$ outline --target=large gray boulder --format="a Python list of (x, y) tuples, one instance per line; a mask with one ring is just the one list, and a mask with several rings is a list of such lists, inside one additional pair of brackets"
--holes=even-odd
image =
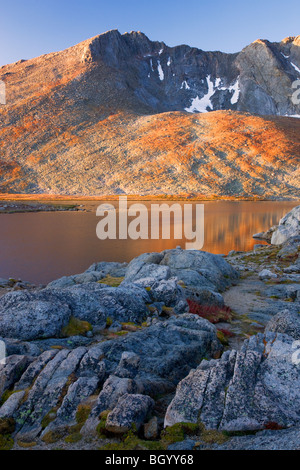
[(90, 273), (95, 274), (95, 272), (101, 275), (102, 277), (103, 278), (109, 275), (113, 277), (124, 277), (125, 275), (125, 271), (127, 267), (128, 263), (112, 262), (96, 262), (91, 265), (86, 271), (86, 273)]
[(25, 401), (15, 413), (14, 417), (16, 421), (16, 436), (26, 440), (32, 440), (42, 432), (43, 428), (42, 419), (59, 404), (62, 396), (76, 380), (75, 372), (79, 365), (81, 360), (87, 351), (85, 348), (78, 348), (72, 351), (69, 351), (65, 349), (58, 352), (53, 359), (49, 361), (36, 378), (29, 391)]
[(208, 429), (215, 429), (231, 431), (246, 431), (259, 430), (271, 426), (290, 427), (300, 422), (300, 410), (298, 405), (300, 397), (300, 371), (293, 337), (282, 334), (269, 332), (264, 335), (260, 334), (252, 337), (244, 343), (240, 352), (232, 351), (225, 352), (220, 360), (204, 361), (183, 380), (178, 385), (175, 397), (168, 408), (165, 418), (165, 426), (169, 426), (179, 422), (191, 422), (195, 423), (200, 420)]
[[(266, 296), (285, 300), (286, 299), (292, 299), (293, 301), (297, 301), (297, 296), (299, 301), (300, 288), (300, 284), (290, 281), (291, 283), (285, 283), (273, 285), (267, 288), (265, 292)], [(293, 302), (293, 306), (297, 305)], [(291, 308), (287, 309), (291, 311)]]
[(93, 325), (102, 325), (108, 317), (121, 322), (130, 322), (141, 323), (146, 317), (148, 313), (146, 303), (152, 303), (145, 289), (132, 284), (125, 287), (108, 287), (104, 284), (92, 283), (88, 283), (84, 285), (78, 285), (62, 289), (58, 289), (46, 288), (40, 295), (50, 296), (51, 298), (55, 298), (69, 305), (73, 316), (82, 320), (88, 321)]
[(214, 445), (211, 449), (216, 450), (276, 450), (280, 451), (285, 450), (300, 450), (300, 427), (296, 426), (288, 429), (276, 430), (266, 430), (258, 432), (253, 436), (251, 435), (234, 437), (221, 445)]
[(69, 386), (68, 390), (56, 415), (54, 420), (46, 427), (42, 433), (43, 436), (52, 431), (62, 433), (71, 426), (76, 424), (76, 414), (78, 406), (81, 403), (95, 392), (99, 384), (99, 377), (95, 376), (90, 377), (81, 377)]
[(62, 288), (69, 287), (73, 286), (77, 284), (84, 284), (92, 282), (97, 282), (103, 278), (104, 277), (101, 273), (95, 272), (85, 272), (87, 273), (76, 274), (78, 275), (67, 276), (63, 276), (62, 278), (55, 280), (51, 282), (46, 286), (49, 288)]
[(220, 345), (217, 339), (216, 334), (217, 330), (210, 322), (192, 314), (183, 314), (164, 322), (159, 322), (149, 327), (135, 333), (127, 335), (122, 341), (108, 341), (101, 344), (101, 350), (103, 355), (118, 365), (122, 357), (123, 352), (132, 352), (136, 354), (140, 357), (139, 368), (139, 376), (146, 378), (148, 374), (154, 381), (154, 377), (159, 377), (167, 381), (177, 384), (180, 379), (184, 377), (185, 371), (190, 370), (192, 364), (198, 364), (204, 355), (214, 356), (220, 349)]
[[(49, 284), (44, 290), (10, 292), (0, 298), (0, 337), (28, 341), (59, 337), (63, 328), (68, 324), (71, 316), (88, 322), (98, 330), (104, 329), (108, 319), (119, 322), (132, 322), (140, 324), (150, 315), (148, 305), (156, 303), (172, 308), (177, 315), (188, 311), (187, 298), (202, 304), (224, 306), (224, 301), (220, 292), (237, 280), (238, 273), (220, 256), (200, 251), (176, 249), (157, 253), (145, 253), (132, 260), (129, 265), (118, 263), (95, 263), (85, 273), (62, 278)], [(96, 282), (108, 274), (113, 275), (125, 274), (125, 278), (119, 287), (112, 287)], [(18, 344), (19, 351), (29, 346)]]
[[(41, 354), (41, 350), (39, 346), (30, 341), (21, 341), (16, 339), (10, 338), (4, 338), (0, 336), (0, 341), (1, 343), (2, 341), (5, 346), (5, 352), (7, 356), (16, 355), (20, 355), (37, 356)], [(43, 342), (48, 340), (39, 340)], [(1, 346), (0, 348), (0, 353), (1, 351)]]
[(163, 259), (163, 253), (143, 253), (143, 254), (133, 259), (128, 265), (125, 275), (125, 280), (128, 282), (133, 281), (147, 277), (149, 277), (149, 274), (156, 279), (157, 277), (161, 279), (166, 279), (170, 277), (169, 272), (166, 268), (162, 270), (157, 267)]
[(59, 299), (54, 299), (42, 298), (39, 294), (17, 291), (8, 293), (0, 299), (0, 336), (4, 337), (21, 339), (26, 341), (36, 339), (54, 337), (60, 334), (61, 330), (69, 321), (71, 314), (71, 310), (67, 303)]
[[(89, 348), (79, 347), (75, 349), (49, 350), (34, 358), (23, 356), (8, 356), (5, 365), (0, 365), (0, 400), (3, 393), (9, 389), (15, 392), (26, 392), (9, 399), (6, 406), (0, 409), (0, 414), (14, 418), (16, 422), (16, 438), (25, 442), (50, 433), (63, 432), (75, 423), (77, 406), (90, 398), (93, 400), (91, 413), (81, 432), (89, 435), (96, 432), (100, 413), (107, 410), (113, 410), (121, 397), (127, 394), (149, 396), (153, 397), (159, 394), (172, 392), (180, 380), (199, 364), (204, 357), (211, 358), (220, 354), (222, 347), (217, 339), (216, 328), (206, 320), (191, 314), (183, 314), (127, 335), (95, 344)], [(52, 415), (51, 423), (45, 425), (44, 417)], [(93, 396), (97, 389), (101, 389), (97, 398)], [(136, 418), (142, 417), (142, 408)], [(138, 427), (140, 421), (134, 421)]]
[(8, 398), (0, 408), (0, 420), (3, 418), (8, 418), (13, 416), (16, 411), (19, 407), (22, 399), (24, 398), (25, 394), (25, 390), (22, 390), (22, 391), (11, 394)]
[(47, 287), (56, 288), (60, 288), (69, 287), (73, 286), (77, 284), (84, 284), (92, 282), (97, 282), (102, 279), (109, 275), (113, 277), (123, 277), (125, 274), (125, 270), (127, 266), (127, 263), (111, 262), (100, 262), (92, 264), (84, 273), (68, 276), (64, 276), (61, 278), (53, 281), (49, 283)]
[(151, 286), (155, 283), (159, 281), (167, 280), (171, 277), (171, 273), (170, 269), (166, 266), (162, 266), (152, 263), (147, 263), (145, 262), (140, 266), (139, 260), (133, 260), (132, 265), (131, 262), (125, 276), (125, 281), (128, 282), (128, 281), (133, 282), (138, 281), (140, 282), (145, 279), (148, 282), (144, 281), (145, 286)]
[(277, 314), (270, 320), (266, 326), (266, 331), (269, 331), (279, 333), (284, 333), (290, 336), (296, 340), (300, 340), (300, 314), (287, 309)]
[[(168, 266), (171, 270), (172, 275), (176, 275), (180, 281), (184, 276), (184, 272), (188, 270), (188, 275), (191, 276), (191, 271), (197, 272), (201, 277), (201, 283), (198, 287), (211, 287), (217, 292), (222, 291), (230, 285), (233, 281), (237, 280), (238, 276), (237, 272), (232, 267), (222, 256), (212, 254), (207, 252), (195, 250), (187, 250), (176, 249), (172, 250), (166, 250), (164, 253), (164, 257), (160, 264)], [(187, 285), (191, 286), (194, 284), (191, 280)], [(185, 276), (184, 282), (188, 282), (188, 278)]]
[(108, 414), (105, 427), (107, 431), (117, 434), (123, 434), (129, 431), (134, 426), (136, 430), (139, 430), (154, 407), (154, 400), (147, 395), (133, 394), (124, 394), (118, 401), (116, 407)]
[(31, 358), (23, 355), (20, 356), (16, 355), (12, 355), (5, 359), (4, 363), (0, 362), (0, 398), (5, 391), (11, 389), (14, 384), (19, 380), (23, 373), (31, 362)]
[[(124, 286), (129, 282), (151, 289), (150, 294), (154, 302), (158, 302), (162, 301), (165, 305), (174, 307), (185, 299), (190, 299), (202, 304), (224, 306), (223, 296), (220, 293), (237, 280), (238, 274), (222, 256), (212, 254), (207, 252), (194, 250), (184, 250), (178, 248), (171, 250), (167, 250), (161, 253), (147, 253), (141, 255), (130, 262), (126, 271), (125, 279), (122, 284)], [(175, 279), (181, 287), (181, 291), (177, 288), (171, 288), (172, 283), (174, 284)], [(172, 290), (172, 299), (170, 302), (170, 293)], [(185, 311), (182, 305), (181, 311)]]
[(180, 304), (184, 304), (182, 312), (182, 306), (177, 313), (182, 313), (189, 310), (185, 295), (184, 289), (178, 284), (176, 278), (171, 278), (167, 280), (158, 281), (153, 284), (150, 293), (150, 295), (154, 302), (163, 302), (164, 305), (168, 307), (175, 307), (179, 307)]
[(273, 233), (271, 240), (271, 244), (275, 245), (279, 245), (284, 243), (291, 238), (295, 236), (300, 236), (300, 205), (294, 208), (280, 220), (279, 225)]
[(133, 334), (119, 341), (110, 341), (95, 347), (95, 354), (103, 354), (112, 374), (105, 383), (83, 431), (86, 434), (94, 433), (97, 426), (100, 413), (108, 409), (113, 409), (118, 399), (126, 393), (155, 395), (172, 391), (181, 378), (206, 355), (213, 357), (220, 352), (221, 347), (216, 337), (216, 328), (207, 321), (190, 314), (184, 314), (165, 322), (160, 322), (142, 331)]
[(87, 321), (96, 327), (105, 328), (107, 318), (124, 322), (142, 323), (150, 313), (146, 305), (151, 303), (151, 299), (145, 289), (134, 284), (114, 288), (101, 284), (92, 282), (82, 285), (76, 285), (62, 288), (52, 287), (37, 291), (27, 292), (20, 291), (8, 293), (0, 298), (0, 336), (7, 338), (13, 338), (25, 341), (47, 338), (59, 337), (63, 327), (67, 325), (71, 316)]

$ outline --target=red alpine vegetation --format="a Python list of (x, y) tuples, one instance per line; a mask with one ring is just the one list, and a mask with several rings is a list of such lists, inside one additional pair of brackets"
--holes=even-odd
[(221, 307), (213, 305), (201, 305), (196, 302), (191, 300), (187, 300), (189, 307), (190, 312), (208, 320), (209, 321), (214, 324), (221, 322), (230, 322), (233, 317), (230, 307), (225, 306)]

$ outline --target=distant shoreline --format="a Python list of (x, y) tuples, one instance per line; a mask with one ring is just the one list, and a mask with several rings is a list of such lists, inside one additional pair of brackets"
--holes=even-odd
[(35, 202), (51, 202), (58, 201), (62, 202), (67, 201), (115, 201), (121, 196), (126, 196), (129, 201), (143, 200), (146, 201), (158, 200), (167, 201), (178, 200), (201, 201), (207, 202), (226, 201), (240, 202), (247, 201), (253, 202), (274, 201), (295, 201), (300, 200), (300, 196), (290, 197), (283, 197), (281, 198), (269, 196), (260, 197), (256, 196), (244, 196), (238, 197), (234, 196), (204, 195), (201, 194), (197, 195), (186, 194), (170, 195), (165, 194), (157, 195), (127, 195), (127, 194), (111, 195), (113, 194), (92, 196), (84, 195), (68, 195), (38, 194), (22, 194), (4, 193), (0, 195), (0, 201), (17, 201), (24, 202), (28, 201)]

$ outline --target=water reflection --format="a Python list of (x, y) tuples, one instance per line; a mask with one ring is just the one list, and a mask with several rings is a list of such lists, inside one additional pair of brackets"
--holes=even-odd
[[(179, 245), (184, 248), (186, 240), (134, 240), (108, 240), (100, 241), (96, 236), (96, 225), (99, 220), (96, 216), (96, 208), (99, 203), (88, 203), (89, 212), (76, 212), (0, 214), (0, 277), (14, 277), (38, 283), (45, 283), (61, 276), (82, 272), (95, 261), (128, 261), (143, 252), (158, 251), (173, 248)], [(299, 203), (295, 202), (232, 202), (221, 201), (205, 203), (205, 240), (203, 249), (210, 252), (227, 254), (231, 250), (250, 250), (257, 241), (251, 239), (254, 233), (267, 229), (278, 222), (281, 217)], [(150, 202), (142, 202), (150, 208)], [(116, 207), (119, 203), (113, 202)]]

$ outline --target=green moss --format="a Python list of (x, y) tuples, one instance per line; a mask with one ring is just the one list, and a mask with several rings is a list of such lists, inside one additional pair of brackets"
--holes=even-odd
[(199, 425), (196, 423), (181, 423), (181, 424), (183, 430), (186, 435), (192, 435), (196, 433), (197, 433), (198, 429), (199, 429)]
[(162, 442), (166, 447), (171, 444), (174, 443), (182, 441), (185, 439), (185, 435), (192, 435), (197, 434), (197, 433), (199, 429), (199, 425), (195, 423), (177, 423), (172, 426), (166, 428), (162, 433), (161, 440)]
[(84, 423), (78, 423), (74, 425), (73, 425), (68, 428), (68, 432), (69, 436), (71, 434), (75, 434), (80, 433), (81, 429), (82, 428)]
[(48, 444), (51, 444), (56, 442), (62, 438), (62, 434), (58, 432), (54, 431), (49, 431), (42, 437), (42, 441)]
[(121, 442), (117, 443), (110, 443), (101, 448), (101, 450), (112, 450), (116, 451), (137, 450), (164, 450), (165, 448), (161, 442), (157, 441), (146, 441), (138, 438), (138, 437), (132, 430), (126, 434)]
[(21, 426), (23, 426), (27, 419), (31, 414), (31, 410), (29, 409), (24, 410), (26, 411), (20, 411), (18, 419), (15, 421)]
[(16, 426), (15, 420), (12, 418), (0, 418), (0, 435), (9, 435), (13, 433), (15, 429), (15, 424)]
[(68, 337), (80, 335), (83, 335), (92, 330), (92, 327), (90, 323), (85, 321), (80, 320), (72, 316), (70, 319), (69, 324), (62, 329), (61, 335), (64, 337)]
[(126, 331), (133, 331), (133, 332), (138, 330), (141, 329), (141, 325), (139, 325), (133, 322), (123, 322), (122, 325), (122, 329)]
[(106, 427), (105, 429), (107, 417), (110, 412), (110, 410), (106, 410), (100, 414), (100, 420), (98, 425), (97, 426), (96, 431), (100, 439), (101, 438), (106, 438), (106, 433), (107, 435)]
[(149, 311), (149, 312), (154, 313), (158, 310), (153, 306), (151, 305), (147, 305), (147, 307)]
[(56, 409), (51, 409), (43, 418), (41, 422), (42, 429), (46, 429), (51, 422), (55, 419), (57, 414)]
[(218, 330), (217, 333), (217, 337), (219, 341), (220, 341), (222, 345), (227, 346), (228, 346), (229, 342), (228, 344), (228, 339), (222, 331)]
[(36, 446), (38, 444), (34, 441), (30, 442), (17, 441), (18, 446), (22, 448), (31, 448)]
[(228, 436), (223, 432), (216, 430), (206, 430), (205, 426), (201, 423), (178, 423), (170, 427), (167, 427), (163, 432), (161, 438), (161, 443), (166, 449), (170, 444), (183, 441), (186, 437), (190, 435), (194, 436), (198, 436), (200, 440), (209, 444), (218, 443), (216, 444), (221, 444), (228, 440)]
[(11, 450), (14, 444), (14, 442), (12, 438), (8, 435), (1, 435), (0, 433), (0, 450)]
[(16, 393), (20, 392), (20, 390), (6, 390), (3, 394), (0, 401), (0, 406), (1, 406), (7, 401), (10, 396)]
[(80, 404), (77, 409), (76, 416), (76, 422), (83, 425), (85, 423), (89, 416), (91, 411), (91, 405)]
[(0, 401), (0, 406), (2, 406), (8, 399), (13, 393), (16, 393), (12, 390), (6, 390), (3, 394)]
[(105, 284), (111, 287), (117, 287), (121, 284), (124, 279), (124, 277), (115, 277), (108, 275), (107, 276), (99, 281), (98, 282), (98, 283), (103, 284)]
[(171, 313), (173, 312), (173, 308), (172, 307), (168, 307), (164, 305), (162, 307), (162, 312), (167, 313)]
[(46, 429), (52, 421), (54, 421), (56, 417), (56, 411), (52, 410), (44, 416), (41, 423), (43, 429)]
[(80, 433), (74, 433), (72, 434), (71, 434), (65, 438), (65, 442), (68, 443), (75, 443), (81, 441), (83, 437)]
[(244, 272), (240, 275), (240, 279), (244, 280), (253, 276), (253, 273), (251, 272)]
[(115, 332), (114, 334), (118, 336), (123, 336), (128, 334), (128, 331), (121, 331), (119, 332)]
[(265, 284), (270, 285), (276, 285), (287, 284), (287, 285), (291, 284), (295, 284), (295, 281), (289, 280), (268, 280), (270, 281), (265, 281)]
[(107, 317), (106, 322), (106, 327), (108, 328), (113, 324), (113, 320), (109, 317)]
[(222, 444), (228, 440), (229, 438), (226, 434), (225, 432), (216, 430), (207, 430), (204, 425), (201, 422), (199, 425), (200, 437), (203, 442), (210, 444)]
[(145, 288), (147, 292), (150, 292), (151, 291), (151, 287), (149, 286)]
[(186, 283), (185, 285), (184, 281), (180, 280), (176, 283), (183, 288), (186, 288)]

